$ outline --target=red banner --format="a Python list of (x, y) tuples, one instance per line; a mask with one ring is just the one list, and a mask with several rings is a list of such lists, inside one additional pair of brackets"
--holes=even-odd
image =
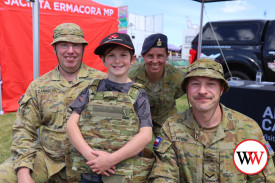
[[(58, 63), (51, 44), (53, 37), (52, 37), (54, 28), (61, 23), (75, 23), (83, 29), (86, 39), (89, 43), (85, 50), (83, 61), (88, 65), (96, 69), (107, 72), (106, 68), (102, 63), (98, 56), (93, 53), (94, 49), (104, 37), (113, 32), (118, 32), (118, 8), (104, 5), (95, 2), (91, 0), (39, 0), (39, 18), (40, 40), (40, 76), (55, 68)], [(2, 102), (4, 113), (9, 112), (16, 111), (18, 107), (18, 101), (25, 92), (28, 86), (33, 79), (33, 61), (32, 11), (31, 3), (26, 3), (25, 0), (0, 0), (0, 59), (2, 86)]]

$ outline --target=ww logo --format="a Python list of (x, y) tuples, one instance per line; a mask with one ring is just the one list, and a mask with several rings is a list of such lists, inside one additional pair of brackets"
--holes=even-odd
[(233, 156), (234, 163), (237, 169), (243, 173), (246, 174), (251, 175), (256, 174), (262, 171), (266, 166), (268, 162), (268, 153), (266, 148), (263, 144), (256, 140), (250, 139), (248, 139), (238, 144), (234, 151)]

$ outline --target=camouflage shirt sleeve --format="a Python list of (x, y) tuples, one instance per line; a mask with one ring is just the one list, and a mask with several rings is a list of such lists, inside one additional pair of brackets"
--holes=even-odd
[(13, 156), (14, 167), (16, 171), (20, 167), (27, 167), (32, 170), (33, 168), (35, 149), (35, 142), (38, 138), (37, 130), (41, 124), (41, 119), (40, 115), (34, 95), (32, 92), (32, 86), (31, 84), (24, 96), (20, 100), (19, 104), (19, 108), (16, 115), (16, 119), (14, 123), (12, 128), (13, 136), (14, 140), (11, 149)]
[[(238, 137), (239, 142), (240, 141), (248, 139), (254, 139), (259, 141), (266, 146), (268, 144), (264, 137), (263, 133), (258, 123), (252, 119), (238, 112), (228, 108), (225, 108), (223, 105), (224, 115), (227, 117), (232, 117), (233, 121), (237, 122), (235, 124), (234, 122), (237, 137)], [(274, 152), (272, 149), (268, 150), (269, 156), (268, 164), (267, 165), (263, 171), (257, 174), (253, 175), (246, 175), (247, 177), (248, 182), (275, 182), (275, 169), (273, 160)]]
[[(168, 119), (164, 124), (161, 130), (159, 137), (157, 137), (154, 147), (154, 149), (156, 156), (156, 160), (155, 162), (149, 178), (149, 182), (160, 183), (176, 183), (178, 182), (179, 174), (179, 168), (177, 164), (177, 159), (175, 151), (174, 151), (171, 139), (171, 134), (169, 128), (169, 117)], [(159, 141), (158, 146), (157, 143), (158, 139)]]
[[(253, 175), (248, 175), (247, 179), (251, 182), (268, 182), (272, 183), (275, 182), (275, 169), (273, 160), (274, 152), (272, 149), (268, 149), (268, 151), (269, 157), (268, 162), (264, 170), (261, 172), (257, 174)], [(251, 138), (252, 139), (256, 139), (266, 146), (267, 146), (268, 142), (266, 141), (264, 137), (261, 129), (255, 121), (253, 121), (250, 123), (245, 125), (244, 127), (248, 129), (246, 129), (247, 136)], [(254, 136), (252, 137), (250, 137), (252, 132), (253, 132)]]

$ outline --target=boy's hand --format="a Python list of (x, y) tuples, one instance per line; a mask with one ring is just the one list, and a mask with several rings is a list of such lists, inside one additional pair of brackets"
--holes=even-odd
[(89, 161), (86, 163), (92, 170), (94, 172), (98, 174), (102, 174), (107, 176), (111, 176), (110, 175), (109, 173), (114, 174), (115, 172), (115, 168), (114, 164), (111, 160), (110, 155), (112, 154), (102, 151), (92, 151), (92, 154), (97, 157), (93, 160)]

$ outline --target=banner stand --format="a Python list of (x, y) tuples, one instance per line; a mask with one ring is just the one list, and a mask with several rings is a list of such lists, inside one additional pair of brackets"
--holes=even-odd
[(2, 104), (2, 86), (1, 73), (1, 65), (0, 67), (0, 115), (3, 115), (4, 114)]

